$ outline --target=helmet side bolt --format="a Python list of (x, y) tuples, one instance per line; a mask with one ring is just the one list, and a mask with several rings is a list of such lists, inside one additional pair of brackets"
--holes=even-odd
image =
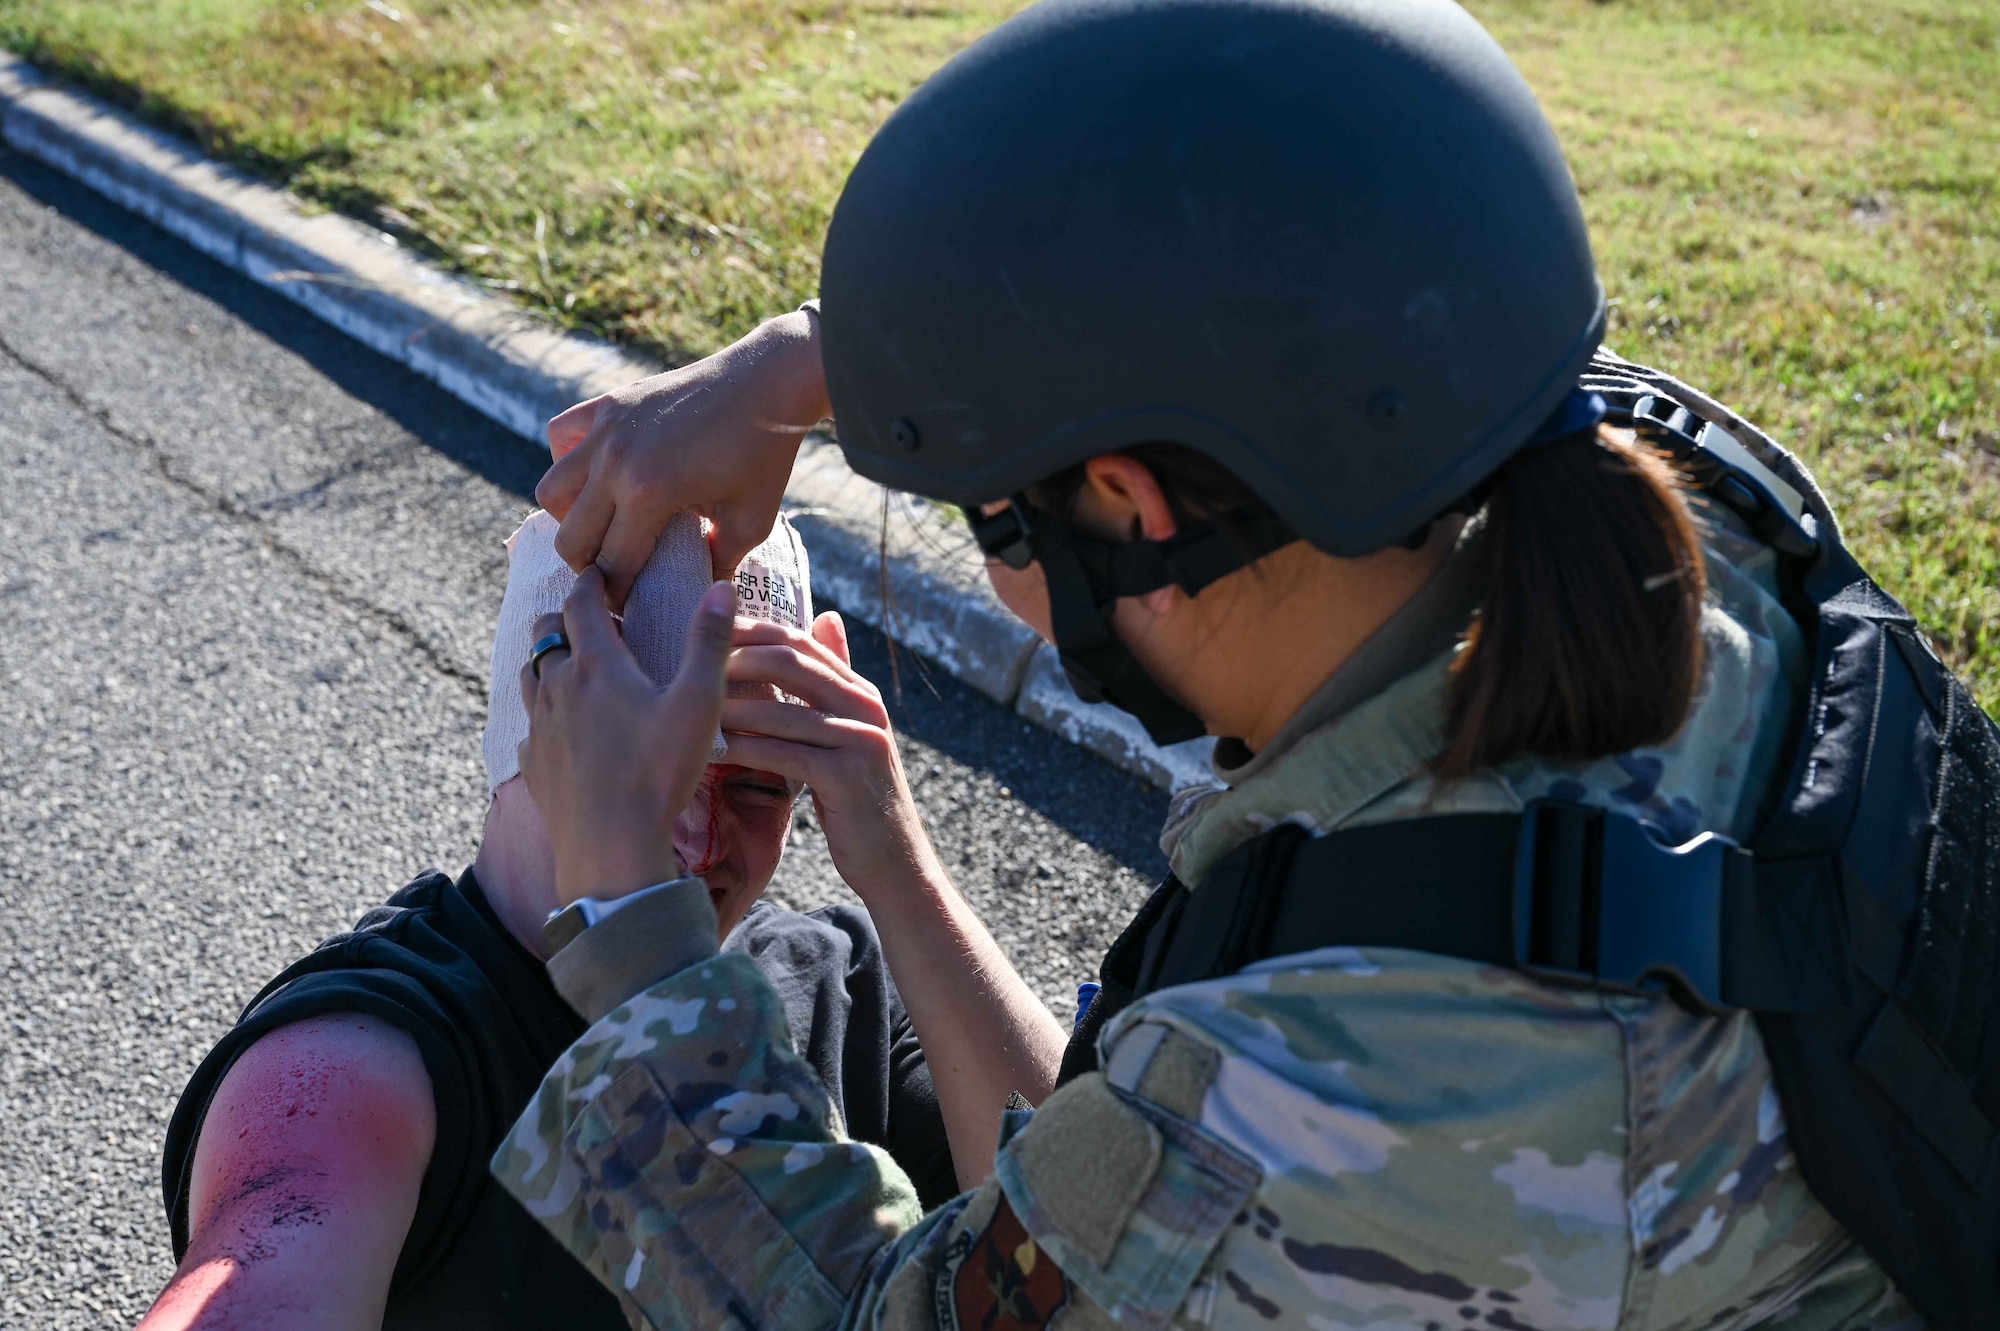
[(915, 453), (920, 445), (920, 437), (916, 425), (906, 417), (898, 417), (892, 425), (892, 437), (896, 446), (904, 453)]
[(1383, 390), (1375, 395), (1368, 403), (1366, 409), (1366, 419), (1375, 429), (1386, 431), (1398, 428), (1407, 412), (1409, 406), (1403, 395), (1395, 390)]

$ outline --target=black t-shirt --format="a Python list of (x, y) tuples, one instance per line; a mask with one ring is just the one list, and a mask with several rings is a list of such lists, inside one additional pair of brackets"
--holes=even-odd
[[(265, 1033), (293, 1022), (336, 1013), (372, 1015), (407, 1032), (419, 1048), (431, 1081), (438, 1121), (435, 1148), (393, 1279), (384, 1328), (624, 1328), (615, 1300), (489, 1177), (487, 1162), (557, 1057), (586, 1029), (583, 1021), (555, 992), (541, 963), (514, 939), (491, 911), (469, 869), (457, 882), (438, 872), (422, 876), (285, 971), (252, 1000), (237, 1023), (196, 1070), (168, 1126), (162, 1180), (176, 1258), (186, 1251), (188, 1190), (196, 1139), (215, 1089), (237, 1057)], [(796, 1044), (840, 1107), (852, 1137), (887, 1149), (910, 1176), (928, 1208), (958, 1190), (929, 1072), (865, 911), (840, 905), (803, 915), (759, 902), (724, 945), (747, 951), (780, 992)]]

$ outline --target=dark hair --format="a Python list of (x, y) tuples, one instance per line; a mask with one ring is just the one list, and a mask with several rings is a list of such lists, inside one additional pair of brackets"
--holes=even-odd
[(1705, 564), (1681, 476), (1665, 456), (1621, 431), (1601, 427), (1518, 453), (1495, 475), (1484, 511), (1493, 563), (1483, 601), (1453, 670), (1446, 748), (1432, 762), (1437, 775), (1453, 779), (1528, 753), (1556, 760), (1589, 760), (1664, 741), (1678, 731), (1691, 706), (1704, 668), (1700, 617), (1706, 591)]
[[(1446, 746), (1431, 762), (1436, 775), (1451, 780), (1528, 754), (1559, 761), (1590, 760), (1665, 741), (1681, 728), (1704, 668), (1700, 618), (1707, 585), (1699, 538), (1679, 473), (1665, 456), (1618, 430), (1600, 427), (1517, 453), (1489, 482), (1483, 517), (1491, 563), (1485, 595), (1452, 671)], [(1159, 442), (1121, 450), (1154, 473), (1178, 523), (1211, 523), (1229, 537), (1236, 524), (1270, 513), (1269, 505), (1231, 472), (1191, 447)], [(1079, 464), (1034, 487), (1030, 499), (1069, 521), (1086, 476)]]

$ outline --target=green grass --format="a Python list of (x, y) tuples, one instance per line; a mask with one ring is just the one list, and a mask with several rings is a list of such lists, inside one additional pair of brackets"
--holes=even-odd
[(192, 136), (211, 152), (263, 171), (307, 197), (386, 226), (420, 248), (573, 324), (683, 360), (703, 354), (817, 290), (819, 241), (842, 178), (874, 127), (927, 72), (1015, 7), (1006, 3), (791, 3), (786, 0), (570, 0), (0, 0), (0, 38), (25, 55)]
[[(1705, 386), (1799, 449), (1827, 481), (1862, 557), (1921, 617), (1991, 710), (2000, 709), (2000, 14), (1992, 0), (1475, 0), (1474, 9), (1515, 57), (1549, 109), (1578, 175), (1614, 312), (1611, 345)], [(440, 260), (575, 325), (682, 360), (707, 352), (817, 289), (817, 246), (840, 181), (873, 127), (931, 68), (1018, 6), (1013, 0), (251, 0), (0, 0), (0, 42), (318, 201), (386, 226)]]
[(1825, 482), (1864, 563), (1918, 614), (1949, 659), (1967, 673), (1988, 712), (2000, 711), (2000, 7), (1987, 0), (1690, 0), (1600, 4), (1548, 2), (1477, 6), (1547, 105), (1579, 179), (1605, 283), (1615, 301), (1609, 343), (1708, 389), (1799, 450)]

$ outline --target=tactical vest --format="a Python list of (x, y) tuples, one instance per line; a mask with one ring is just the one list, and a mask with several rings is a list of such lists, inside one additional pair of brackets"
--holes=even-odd
[(1800, 1167), (1812, 1191), (1931, 1324), (1954, 1331), (2000, 1327), (2000, 1020), (2000, 732), (1938, 658), (1908, 612), (1870, 579), (1844, 547), (1814, 482), (1783, 449), (1713, 401), (1665, 375), (1601, 355), (1583, 382), (1606, 396), (1614, 419), (1674, 453), (1706, 494), (1743, 518), (1781, 557), (1781, 592), (1806, 634), (1813, 666), (1808, 702), (1788, 740), (1789, 765), (1744, 845), (1710, 833), (1679, 846), (1664, 845), (1630, 815), (1546, 799), (1518, 813), (1447, 815), (1398, 821), (1318, 836), (1284, 825), (1240, 846), (1193, 893), (1169, 876), (1113, 947), (1102, 968), (1102, 986), (1064, 1056), (1063, 1081), (1095, 1066), (1096, 1037), (1112, 1014), (1155, 989), (1231, 974), (1258, 960), (1336, 945), (1406, 948), (1510, 967), (1557, 983), (1669, 993), (1699, 1010), (1750, 1009), (1761, 1034)]

